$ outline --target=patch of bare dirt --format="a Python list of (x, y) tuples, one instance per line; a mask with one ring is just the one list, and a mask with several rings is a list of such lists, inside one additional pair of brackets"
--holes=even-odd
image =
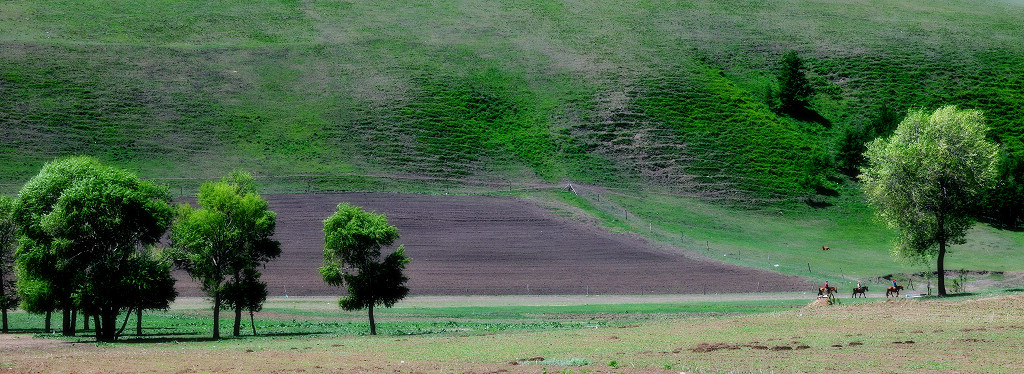
[[(387, 215), (389, 223), (398, 227), (401, 237), (396, 244), (405, 244), (406, 253), (412, 260), (406, 270), (412, 295), (511, 295), (542, 294), (559, 295), (724, 293), (760, 291), (795, 291), (808, 289), (809, 284), (800, 278), (720, 263), (691, 259), (677, 252), (653, 247), (640, 238), (630, 235), (613, 234), (601, 228), (564, 218), (525, 200), (510, 197), (458, 196), (371, 193), (339, 193), (335, 194), (292, 194), (264, 196), (277, 214), (276, 238), (282, 243), (282, 257), (269, 263), (264, 272), (271, 296), (308, 296), (339, 295), (343, 290), (326, 285), (317, 271), (322, 264), (323, 242), (323, 220), (333, 213), (339, 203), (345, 202)], [(181, 296), (203, 296), (197, 284), (181, 272), (177, 272), (178, 289)]]
[(36, 338), (31, 335), (13, 334), (0, 334), (0, 352), (5, 352), (15, 350), (32, 350), (64, 346), (70, 345), (70, 343), (54, 339)]

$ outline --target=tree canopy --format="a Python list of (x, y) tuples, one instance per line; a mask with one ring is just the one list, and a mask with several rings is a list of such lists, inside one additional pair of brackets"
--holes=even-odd
[(368, 309), (371, 336), (376, 334), (373, 310), (375, 306), (390, 307), (407, 295), (410, 290), (404, 285), (408, 278), (402, 273), (409, 260), (404, 253), (404, 245), (381, 260), (382, 249), (393, 244), (399, 237), (397, 228), (388, 224), (386, 216), (370, 212), (365, 212), (359, 207), (344, 203), (338, 205), (335, 213), (324, 221), (325, 242), (324, 265), (319, 270), (325, 282), (333, 286), (347, 286), (347, 294), (339, 300), (339, 305), (346, 310)]
[(815, 93), (807, 77), (803, 62), (796, 51), (789, 51), (783, 58), (781, 62), (782, 66), (779, 75), (779, 92), (780, 110), (785, 113), (790, 114), (799, 114), (808, 107), (810, 98)]
[(25, 297), (26, 303), (40, 303), (27, 309), (57, 305), (65, 312), (64, 333), (73, 334), (69, 316), (76, 308), (75, 299), (92, 309), (98, 318), (97, 339), (109, 341), (116, 339), (115, 321), (118, 314), (137, 305), (136, 294), (124, 291), (131, 278), (140, 270), (133, 260), (143, 248), (156, 244), (167, 230), (173, 218), (169, 195), (165, 188), (141, 179), (126, 170), (109, 167), (90, 157), (69, 157), (50, 162), (23, 187), (14, 214), (20, 238), (18, 253), (19, 281), (34, 285), (25, 289), (22, 293), (46, 290), (40, 294)]
[(967, 230), (974, 224), (973, 216), (983, 195), (993, 183), (997, 173), (998, 148), (986, 139), (987, 127), (981, 112), (974, 110), (960, 110), (953, 106), (945, 106), (930, 114), (920, 111), (911, 111), (899, 125), (892, 136), (878, 139), (868, 144), (865, 156), (867, 163), (860, 176), (867, 198), (880, 218), (899, 233), (893, 251), (893, 255), (918, 261), (936, 260), (938, 276), (938, 295), (946, 295), (944, 280), (944, 258), (949, 244), (963, 244)]
[(178, 219), (172, 230), (171, 239), (178, 265), (187, 270), (192, 277), (200, 282), (202, 290), (214, 299), (214, 317), (213, 338), (219, 338), (219, 311), (229, 306), (235, 310), (234, 334), (239, 336), (241, 313), (243, 309), (258, 309), (266, 297), (266, 288), (259, 279), (258, 268), (281, 253), (280, 243), (272, 238), (276, 225), (276, 214), (270, 210), (267, 202), (255, 192), (251, 175), (243, 172), (235, 172), (220, 181), (202, 184), (197, 198), (198, 210), (187, 204), (180, 206)]

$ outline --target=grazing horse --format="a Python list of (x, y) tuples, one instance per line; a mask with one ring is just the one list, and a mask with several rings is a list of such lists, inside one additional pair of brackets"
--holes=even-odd
[(830, 249), (830, 247), (826, 246), (822, 246), (822, 250), (825, 251), (831, 250)]
[(859, 293), (862, 297), (866, 297), (865, 292), (869, 290), (867, 286), (862, 286), (864, 287), (854, 287), (853, 290), (852, 297), (856, 298)]
[(826, 296), (831, 298), (837, 292), (837, 288), (833, 286), (828, 286), (830, 287), (819, 287), (818, 297)]
[(888, 297), (891, 295), (895, 295), (898, 299), (900, 291), (904, 288), (901, 284), (896, 286), (889, 286), (887, 289), (886, 296)]

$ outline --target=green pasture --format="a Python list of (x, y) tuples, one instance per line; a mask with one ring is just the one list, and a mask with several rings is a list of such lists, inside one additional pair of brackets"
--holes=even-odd
[[(614, 1), (386, 1), (264, 0), (253, 2), (151, 1), (30, 1), (0, 2), (0, 126), (6, 141), (0, 145), (0, 192), (13, 193), (48, 159), (84, 153), (163, 181), (182, 193), (238, 167), (250, 171), (274, 191), (349, 190), (442, 191), (470, 187), (496, 190), (505, 183), (520, 187), (568, 179), (630, 189), (648, 185), (742, 202), (791, 201), (809, 192), (800, 182), (818, 156), (831, 154), (844, 130), (866, 124), (886, 107), (898, 111), (952, 104), (984, 110), (994, 128), (993, 138), (1018, 151), (1024, 92), (1023, 8), (1010, 1), (852, 1), (839, 3), (806, 0), (721, 2), (645, 0), (628, 4)], [(809, 118), (792, 118), (770, 111), (769, 99), (779, 58), (790, 49), (801, 53), (817, 91)], [(438, 178), (450, 186), (421, 186), (423, 178)]]
[[(342, 1), (324, 0), (194, 1), (23, 1), (0, 1), (0, 193), (13, 194), (47, 161), (62, 155), (86, 154), (167, 185), (175, 196), (193, 196), (199, 184), (240, 168), (253, 173), (263, 193), (337, 191), (515, 194), (539, 199), (620, 232), (636, 233), (704, 257), (837, 283), (847, 290), (857, 279), (879, 286), (878, 276), (928, 271), (932, 265), (900, 263), (888, 255), (892, 232), (873, 220), (856, 187), (844, 178), (825, 178), (840, 196), (812, 196), (804, 178), (817, 172), (814, 159), (834, 154), (844, 131), (870, 123), (884, 113), (953, 104), (985, 111), (994, 138), (1010, 152), (1021, 151), (1024, 108), (1024, 8), (1016, 1), (983, 0), (898, 2), (877, 0), (831, 1), (612, 1)], [(979, 226), (947, 258), (947, 270), (1023, 271), (1022, 234)], [(770, 99), (779, 58), (792, 49), (804, 58), (816, 91), (808, 117), (794, 118), (771, 111)], [(547, 192), (569, 180), (608, 188), (574, 197)]]
[[(11, 351), (1, 362), (15, 369), (42, 358), (60, 355), (99, 359), (112, 355), (145, 358), (149, 369), (160, 372), (181, 369), (174, 361), (181, 355), (204, 358), (190, 363), (197, 370), (217, 371), (225, 357), (239, 367), (259, 366), (265, 368), (323, 372), (369, 365), (382, 370), (457, 370), (465, 365), (512, 369), (510, 364), (537, 365), (535, 371), (578, 373), (625, 370), (669, 370), (701, 373), (786, 371), (813, 372), (823, 369), (872, 373), (953, 371), (968, 372), (1013, 372), (1018, 369), (1019, 335), (1024, 321), (1018, 311), (1023, 303), (1019, 288), (941, 298), (841, 300), (842, 304), (809, 306), (813, 298), (795, 298), (791, 295), (729, 297), (722, 295), (703, 300), (687, 299), (668, 303), (594, 298), (593, 305), (574, 300), (559, 301), (503, 298), (413, 299), (388, 311), (379, 336), (365, 336), (358, 330), (367, 326), (355, 314), (331, 313), (328, 300), (270, 300), (268, 312), (257, 317), (261, 335), (210, 341), (202, 327), (184, 328), (210, 322), (201, 300), (187, 300), (166, 312), (147, 313), (145, 336), (99, 346), (100, 351), (88, 347)], [(13, 312), (12, 324), (40, 323), (39, 317)], [(58, 338), (16, 326), (16, 332)], [(523, 306), (528, 312), (506, 309), (511, 305)], [(87, 344), (88, 337), (70, 339)], [(501, 322), (489, 317), (503, 314)]]
[[(805, 277), (816, 283), (822, 283), (826, 280), (841, 287), (842, 293), (848, 293), (858, 280), (880, 292), (889, 281), (877, 278), (894, 274), (901, 284), (906, 284), (906, 275), (934, 271), (935, 263), (909, 263), (890, 255), (894, 233), (874, 218), (872, 209), (860, 200), (856, 191), (849, 191), (852, 197), (844, 198), (832, 206), (818, 209), (808, 208), (744, 210), (711, 203), (698, 199), (655, 193), (598, 192), (581, 186), (578, 195), (562, 192), (544, 195), (565, 205), (551, 207), (562, 214), (593, 217), (614, 232), (635, 233), (683, 250), (690, 255)], [(1024, 232), (994, 229), (986, 224), (975, 224), (964, 245), (954, 245), (946, 258), (946, 270), (981, 270), (1001, 272), (1019, 272), (1024, 270), (1024, 257), (1020, 250), (1024, 245)], [(915, 280), (918, 291), (924, 292), (926, 279), (920, 277)], [(1001, 280), (1000, 275), (985, 276), (994, 280)], [(831, 250), (823, 251), (821, 246), (828, 246)]]
[[(503, 331), (532, 331), (591, 328), (628, 325), (647, 320), (675, 317), (707, 317), (779, 312), (805, 306), (809, 299), (806, 295), (790, 294), (777, 294), (770, 299), (760, 295), (744, 296), (715, 301), (715, 295), (703, 300), (679, 296), (676, 301), (650, 300), (633, 297), (624, 301), (614, 297), (593, 297), (564, 300), (554, 297), (533, 301), (528, 298), (482, 298), (466, 297), (435, 300), (413, 297), (390, 308), (375, 309), (379, 334), (388, 336), (421, 335), (482, 334)], [(361, 336), (369, 333), (366, 311), (344, 311), (338, 307), (336, 301), (325, 298), (275, 298), (268, 301), (264, 309), (254, 316), (258, 338), (269, 338), (295, 336)], [(128, 317), (123, 340), (162, 341), (172, 340), (195, 341), (207, 340), (212, 330), (212, 314), (209, 300), (189, 298), (164, 311), (146, 311), (143, 315), (143, 336), (135, 336), (136, 319), (134, 315)], [(13, 332), (59, 337), (59, 333), (49, 334), (44, 333), (44, 315), (16, 312), (8, 314)], [(231, 332), (234, 313), (224, 310), (221, 314), (221, 330)], [(253, 338), (248, 313), (243, 313), (242, 338)], [(62, 317), (59, 312), (52, 315), (51, 326), (59, 331)], [(71, 340), (89, 340), (91, 331), (81, 331), (82, 321), (78, 319), (80, 337)], [(119, 318), (119, 326), (126, 320), (123, 314)]]

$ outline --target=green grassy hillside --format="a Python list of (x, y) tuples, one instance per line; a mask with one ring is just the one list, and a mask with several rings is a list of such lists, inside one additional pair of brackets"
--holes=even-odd
[[(952, 104), (984, 111), (994, 130), (991, 135), (1019, 159), (1024, 159), (1024, 13), (1021, 1), (876, 0), (612, 1), (366, 1), (310, 0), (202, 1), (22, 0), (0, 1), (0, 193), (14, 193), (47, 161), (62, 155), (87, 154), (169, 184), (177, 194), (190, 195), (199, 183), (240, 167), (255, 174), (267, 192), (335, 190), (461, 192), (494, 192), (572, 180), (612, 189), (603, 199), (558, 197), (619, 230), (634, 232), (726, 261), (818, 278), (860, 279), (928, 269), (896, 263), (887, 255), (891, 233), (873, 221), (854, 189), (832, 178), (842, 196), (826, 198), (830, 208), (813, 210), (794, 203), (813, 192), (806, 182), (839, 153), (843, 136), (880, 122), (899, 120), (907, 110)], [(1022, 241), (1020, 234), (980, 228), (960, 255), (954, 252), (947, 269), (1024, 270), (1013, 253)], [(795, 119), (772, 111), (779, 60), (788, 51), (797, 50), (817, 91), (808, 114)], [(724, 201), (747, 210), (728, 209), (707, 202)], [(837, 249), (829, 252), (814, 251), (823, 244)], [(633, 221), (615, 215), (627, 209)]]
[[(574, 186), (577, 193), (555, 192), (540, 196), (545, 201), (560, 201), (550, 206), (555, 212), (574, 219), (595, 221), (615, 232), (641, 235), (673, 250), (681, 249), (691, 256), (780, 272), (805, 277), (815, 282), (829, 281), (840, 288), (842, 295), (848, 295), (858, 280), (875, 290), (884, 290), (889, 278), (896, 278), (912, 292), (926, 292), (928, 278), (922, 274), (935, 271), (934, 261), (927, 263), (906, 262), (890, 255), (894, 233), (873, 217), (873, 212), (856, 191), (847, 191), (835, 205), (823, 208), (756, 209), (744, 210), (726, 207), (697, 198), (676, 196), (659, 192), (627, 193), (585, 186)], [(946, 269), (951, 271), (968, 270), (969, 289), (973, 291), (984, 288), (1015, 288), (1024, 283), (1017, 272), (1024, 270), (1024, 258), (1019, 250), (1024, 244), (1024, 232), (995, 229), (986, 225), (977, 225), (968, 233), (966, 243), (952, 246), (945, 260)], [(909, 278), (914, 278), (914, 288), (910, 288)], [(822, 246), (831, 247), (827, 252)]]
[[(440, 2), (307, 0), (127, 2), (126, 1), (9, 1), (0, 3), (0, 179), (3, 192), (14, 192), (47, 160), (66, 154), (89, 154), (175, 185), (194, 186), (187, 178), (210, 178), (244, 167), (282, 190), (319, 188), (366, 189), (399, 177), (395, 190), (421, 180), (497, 183), (534, 183), (570, 179), (623, 188), (657, 185), (675, 192), (739, 201), (788, 199), (808, 193), (800, 181), (817, 155), (832, 153), (842, 129), (867, 123), (884, 107), (897, 110), (953, 104), (985, 110), (999, 140), (1015, 146), (1022, 136), (1024, 93), (1024, 7), (1014, 2), (986, 1), (700, 1), (640, 1), (627, 5), (614, 1), (444, 1)], [(809, 123), (774, 114), (767, 103), (780, 55), (795, 49), (805, 58), (818, 93), (811, 106), (822, 117)]]

